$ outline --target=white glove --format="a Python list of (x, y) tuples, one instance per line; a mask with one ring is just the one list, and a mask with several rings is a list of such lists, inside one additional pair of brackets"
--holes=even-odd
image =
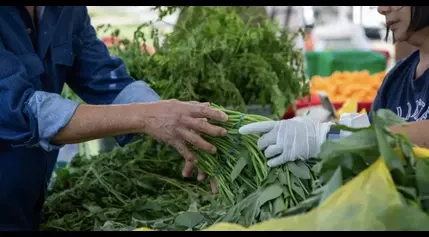
[(321, 146), (325, 140), (332, 123), (322, 123), (303, 117), (297, 117), (289, 120), (271, 121), (259, 122), (246, 125), (239, 129), (239, 134), (261, 133), (265, 133), (258, 141), (258, 148), (264, 151), (265, 156), (269, 159), (268, 164), (269, 167), (273, 167), (278, 166), (287, 162), (299, 159), (304, 160), (314, 157), (318, 154)]
[[(345, 113), (341, 115), (339, 122), (339, 124), (354, 128), (360, 128), (369, 127), (370, 125), (369, 119), (366, 113), (365, 114), (353, 113)], [(340, 137), (343, 137), (351, 135), (351, 132), (345, 131), (340, 131)]]
[[(244, 126), (239, 129), (239, 134), (261, 133), (265, 133), (258, 141), (258, 148), (264, 151), (265, 156), (269, 159), (268, 166), (273, 167), (286, 163), (288, 161), (293, 161), (298, 159), (305, 160), (315, 156), (319, 153), (321, 145), (323, 144), (330, 129), (333, 123), (323, 123), (315, 121), (305, 117), (297, 117), (289, 120), (258, 122), (250, 124)], [(367, 114), (348, 113), (341, 116), (339, 123), (349, 127), (360, 128), (371, 126)], [(350, 132), (340, 131), (340, 137), (350, 136)]]

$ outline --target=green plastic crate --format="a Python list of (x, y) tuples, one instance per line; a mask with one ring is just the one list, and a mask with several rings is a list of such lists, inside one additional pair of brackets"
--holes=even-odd
[(330, 76), (333, 72), (338, 71), (355, 71), (368, 70), (371, 74), (386, 70), (387, 61), (385, 56), (379, 53), (370, 51), (349, 51), (333, 51), (311, 52), (306, 52), (307, 70), (307, 74), (310, 78), (315, 75), (324, 76)]

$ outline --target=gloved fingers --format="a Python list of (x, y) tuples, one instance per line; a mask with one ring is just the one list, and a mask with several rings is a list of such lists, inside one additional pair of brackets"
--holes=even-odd
[(264, 122), (259, 122), (253, 123), (246, 125), (242, 126), (239, 130), (239, 133), (245, 135), (243, 134), (260, 133), (266, 133), (270, 131), (274, 128), (277, 123), (277, 121), (262, 121)]
[(287, 157), (283, 155), (283, 154), (281, 155), (276, 157), (272, 159), (268, 160), (267, 165), (271, 168), (273, 168), (281, 165), (287, 162), (289, 160), (285, 158)]
[(271, 158), (282, 153), (283, 149), (283, 147), (281, 145), (277, 144), (276, 145), (272, 145), (268, 146), (266, 150), (265, 149), (264, 154), (267, 158)]
[(259, 150), (263, 150), (269, 146), (272, 145), (276, 144), (277, 139), (277, 135), (276, 132), (272, 131), (270, 132), (265, 134), (258, 139), (257, 144)]

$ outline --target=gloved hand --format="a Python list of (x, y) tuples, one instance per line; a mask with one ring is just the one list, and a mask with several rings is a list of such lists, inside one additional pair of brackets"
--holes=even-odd
[(246, 125), (239, 129), (239, 134), (265, 133), (258, 141), (258, 148), (264, 151), (265, 156), (269, 159), (268, 164), (269, 167), (274, 167), (285, 163), (288, 161), (293, 161), (298, 159), (305, 160), (317, 155), (321, 146), (325, 140), (332, 123), (322, 123), (303, 117), (298, 117), (287, 120), (258, 122)]
[[(315, 121), (305, 117), (297, 117), (289, 120), (259, 122), (246, 125), (239, 129), (239, 134), (261, 133), (265, 133), (258, 141), (258, 148), (264, 151), (265, 156), (269, 159), (268, 166), (273, 167), (286, 163), (288, 161), (293, 161), (298, 159), (305, 160), (316, 156), (320, 150), (321, 145), (323, 144), (333, 123), (323, 123)], [(340, 119), (340, 123), (349, 127), (359, 128), (371, 126), (367, 114), (349, 113), (351, 114), (343, 114)], [(351, 134), (348, 132), (341, 131), (340, 137), (344, 137)]]

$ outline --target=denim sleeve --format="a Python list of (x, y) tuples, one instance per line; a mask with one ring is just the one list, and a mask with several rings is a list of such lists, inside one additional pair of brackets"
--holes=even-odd
[[(79, 104), (79, 103), (71, 100), (63, 99), (60, 95), (41, 91), (36, 91), (29, 99), (28, 104), (36, 118), (38, 123), (39, 143), (42, 148), (47, 151), (60, 148), (64, 145), (55, 145), (50, 143), (51, 139), (57, 134), (60, 129), (66, 126), (71, 119)], [(135, 81), (123, 89), (115, 99), (112, 104), (124, 104), (150, 102), (160, 100), (160, 98), (146, 83), (139, 81)], [(115, 137), (116, 141), (122, 146), (130, 142), (138, 136), (135, 135), (124, 135)]]
[(79, 103), (74, 101), (65, 99), (57, 94), (40, 91), (35, 91), (33, 95), (29, 98), (28, 104), (32, 112), (37, 119), (39, 139), (39, 144), (44, 150), (49, 151), (60, 148), (64, 145), (55, 145), (50, 143), (51, 139), (57, 134), (60, 129), (66, 126), (71, 119), (77, 108)]
[(74, 92), (88, 104), (111, 104), (123, 89), (135, 81), (128, 73), (124, 62), (118, 57), (111, 56), (109, 51), (105, 44), (97, 38), (96, 32), (94, 28), (91, 24), (89, 16), (86, 7), (75, 7), (76, 9), (74, 20), (75, 29), (74, 34), (75, 44), (73, 45), (75, 54), (74, 71), (74, 75), (67, 80), (67, 83)]
[[(160, 98), (157, 93), (153, 90), (143, 81), (136, 81), (128, 74), (124, 62), (119, 58), (110, 55), (109, 51), (105, 44), (97, 38), (96, 32), (91, 24), (89, 15), (86, 7), (79, 7), (79, 11), (76, 12), (76, 26), (75, 37), (79, 43), (76, 45), (76, 50), (75, 75), (66, 83), (86, 102), (92, 104), (123, 104), (158, 101)], [(135, 135), (115, 137), (116, 141), (122, 146), (132, 141)]]
[(0, 38), (0, 100), (2, 104), (0, 107), (0, 143), (15, 147), (27, 147), (42, 146), (45, 150), (49, 151), (58, 147), (49, 145), (50, 139), (63, 127), (67, 124), (74, 112), (78, 104), (75, 102), (61, 98), (59, 95), (35, 90), (31, 80), (36, 79), (43, 68), (39, 61), (30, 55), (25, 58), (28, 62), (25, 66), (22, 62), (21, 59), (11, 52), (5, 49)]
[[(63, 99), (60, 95), (41, 91), (36, 91), (30, 98), (28, 102), (32, 112), (37, 119), (38, 124), (39, 142), (40, 146), (46, 151), (50, 151), (54, 149), (58, 149), (63, 146), (55, 145), (50, 143), (51, 139), (57, 134), (60, 129), (66, 126), (71, 119), (79, 104), (79, 103), (71, 100)], [(140, 81), (135, 81), (123, 89), (115, 99), (112, 104), (125, 104), (157, 101), (161, 98), (145, 83)], [(116, 141), (122, 146), (130, 142), (138, 136), (135, 135), (124, 135), (115, 137)]]

